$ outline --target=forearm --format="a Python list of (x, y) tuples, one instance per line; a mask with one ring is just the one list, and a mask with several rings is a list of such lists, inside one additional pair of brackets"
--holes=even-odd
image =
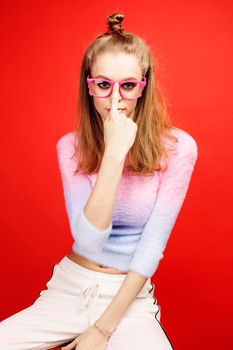
[(98, 322), (102, 327), (112, 333), (117, 326), (127, 310), (131, 304), (143, 287), (147, 279), (147, 278), (133, 271), (129, 271), (123, 283), (118, 292), (111, 302), (105, 310), (103, 314), (99, 317)]
[(84, 213), (88, 220), (96, 227), (100, 229), (106, 229), (110, 224), (112, 220), (112, 215), (117, 191), (122, 174), (124, 163), (124, 159), (113, 154), (105, 151), (102, 161), (93, 190), (84, 208)]

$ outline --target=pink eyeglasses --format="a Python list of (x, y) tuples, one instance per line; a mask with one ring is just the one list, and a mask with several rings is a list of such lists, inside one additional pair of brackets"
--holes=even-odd
[[(113, 90), (113, 87), (115, 83), (115, 81), (109, 80), (102, 78), (89, 78), (88, 74), (87, 81), (88, 86), (89, 90), (89, 94), (92, 96), (95, 96), (99, 98), (105, 98), (110, 96)], [(143, 81), (134, 80), (122, 81), (118, 82), (119, 84), (119, 89), (121, 97), (127, 99), (136, 99), (142, 95), (143, 90), (146, 85), (146, 79), (145, 77)]]

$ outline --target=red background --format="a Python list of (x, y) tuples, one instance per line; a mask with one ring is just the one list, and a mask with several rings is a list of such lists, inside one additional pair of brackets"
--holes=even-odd
[(119, 10), (125, 14), (124, 24), (127, 31), (132, 31), (144, 38), (157, 54), (161, 66), (160, 77), (170, 102), (170, 113), (174, 123), (191, 134), (198, 143), (199, 155), (186, 199), (169, 240), (164, 257), (152, 280), (156, 287), (155, 293), (161, 307), (161, 321), (175, 348), (180, 350), (205, 349), (229, 349), (232, 343), (230, 327), (232, 315), (232, 211), (232, 120), (233, 116), (232, 75), (232, 1), (226, 1), (126, 1), (100, 1), (95, 2), (61, 1), (9, 1), (1, 3), (1, 89), (1, 244), (0, 264), (1, 268), (0, 315), (1, 320), (27, 307), (36, 299), (50, 277), (53, 264), (57, 262), (70, 251), (73, 241), (69, 230), (55, 148), (57, 140), (64, 134), (74, 129), (77, 86), (80, 63), (84, 50), (91, 39), (105, 30), (107, 15)]

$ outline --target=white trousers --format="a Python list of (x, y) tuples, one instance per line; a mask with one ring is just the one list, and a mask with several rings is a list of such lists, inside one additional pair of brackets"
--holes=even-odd
[[(113, 299), (126, 277), (126, 274), (110, 274), (91, 270), (81, 266), (64, 256), (61, 261), (53, 266), (52, 276), (46, 284), (47, 288), (41, 291), (39, 296), (32, 305), (16, 313), (0, 322), (0, 350), (14, 350), (49, 349), (70, 342), (82, 333), (98, 319)], [(154, 295), (154, 286), (149, 278), (137, 296), (133, 301), (118, 325), (116, 330), (109, 339), (106, 350), (169, 350), (174, 349), (160, 322), (161, 313), (160, 308)]]

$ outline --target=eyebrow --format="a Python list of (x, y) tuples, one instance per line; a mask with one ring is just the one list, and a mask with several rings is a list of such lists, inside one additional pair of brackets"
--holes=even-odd
[[(121, 80), (121, 81), (134, 80), (139, 80), (137, 78), (133, 77), (128, 77), (126, 78)], [(98, 75), (94, 78), (102, 78), (107, 80), (111, 80), (111, 79), (106, 77), (102, 75)]]

